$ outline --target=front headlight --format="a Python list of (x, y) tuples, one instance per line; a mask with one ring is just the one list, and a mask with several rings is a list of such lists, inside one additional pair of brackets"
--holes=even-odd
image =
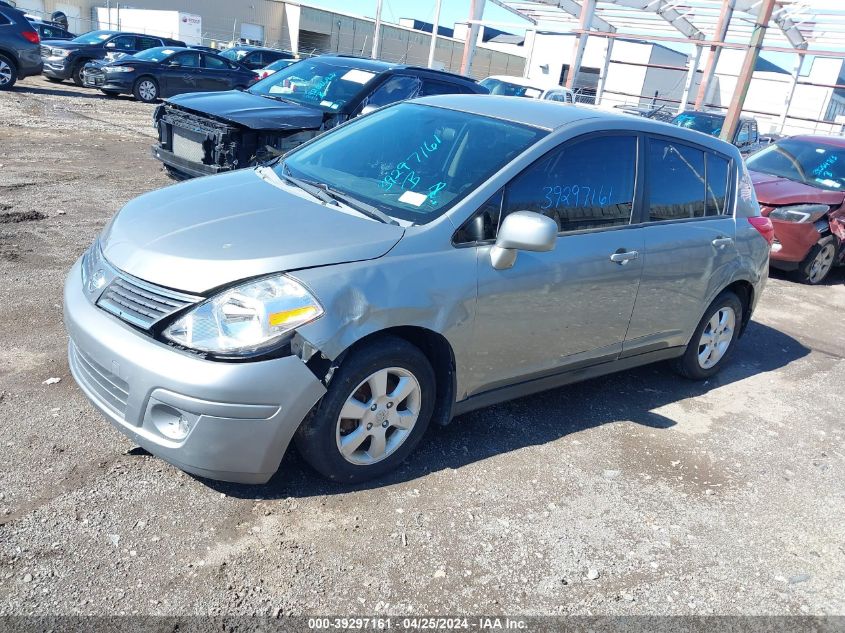
[(64, 58), (68, 57), (71, 51), (67, 49), (57, 49), (53, 48), (55, 49), (51, 49), (51, 56), (55, 58)]
[(107, 72), (134, 72), (134, 67), (128, 66), (113, 66), (106, 68)]
[(769, 215), (770, 219), (796, 223), (812, 223), (819, 219), (829, 211), (829, 206), (822, 204), (800, 204), (774, 208)]
[(272, 347), (298, 327), (315, 320), (323, 314), (323, 308), (305, 287), (292, 278), (279, 274), (250, 282), (227, 290), (207, 300), (176, 321), (164, 331), (164, 336), (170, 340), (191, 349), (220, 354), (250, 354)]

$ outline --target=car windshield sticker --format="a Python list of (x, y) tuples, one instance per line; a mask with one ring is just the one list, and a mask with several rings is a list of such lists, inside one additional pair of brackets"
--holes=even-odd
[(541, 91), (537, 89), (531, 88), (527, 88), (524, 93), (524, 96), (531, 98), (538, 98), (541, 93)]
[(399, 202), (410, 204), (416, 207), (421, 206), (429, 197), (425, 194), (419, 193), (411, 191), (406, 191), (398, 198)]
[(323, 107), (328, 107), (330, 108), (335, 107), (334, 103), (332, 101), (324, 100), (322, 101), (321, 101), (319, 105)]
[(162, 51), (161, 50), (162, 54), (167, 55), (173, 54), (175, 51), (170, 49), (166, 49)]
[(374, 73), (369, 72), (356, 69), (352, 69), (345, 73), (341, 78), (341, 79), (355, 83), (364, 84), (374, 77)]

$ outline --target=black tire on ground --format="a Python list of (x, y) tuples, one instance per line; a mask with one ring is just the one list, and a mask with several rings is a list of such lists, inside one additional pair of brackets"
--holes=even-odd
[(61, 83), (64, 81), (60, 78), (43, 76), (43, 78), (47, 81), (51, 83)]
[(72, 71), (71, 79), (76, 86), (83, 86), (82, 70), (83, 72), (84, 67), (88, 60), (82, 60), (75, 65)]
[[(709, 306), (695, 330), (683, 355), (675, 361), (675, 369), (681, 375), (692, 380), (704, 380), (719, 372), (727, 363), (732, 355), (735, 348), (737, 339), (742, 328), (742, 322), (744, 311), (744, 305), (733, 291), (725, 290)], [(723, 309), (733, 310), (734, 324), (727, 348), (713, 366), (703, 367), (698, 355), (704, 351), (704, 347), (701, 343), (703, 334), (710, 324), (712, 318)]]
[(0, 90), (10, 90), (16, 83), (18, 74), (17, 67), (14, 61), (6, 55), (0, 54)]
[[(135, 82), (133, 89), (133, 94), (137, 100), (147, 103), (153, 103), (157, 101), (160, 93), (159, 86), (156, 80), (148, 75), (140, 78)], [(144, 90), (144, 86), (152, 86), (152, 93), (149, 93)]]
[[(431, 418), (437, 396), (434, 372), (425, 355), (415, 346), (402, 339), (390, 336), (367, 343), (351, 351), (332, 377), (328, 391), (309, 416), (300, 426), (295, 436), (296, 445), (304, 459), (317, 471), (330, 480), (347, 483), (357, 483), (378, 477), (398, 467), (414, 449), (424, 434)], [(341, 454), (337, 440), (337, 432), (341, 411), (347, 401), (367, 378), (382, 369), (399, 368), (411, 373), (419, 386), (420, 394), (417, 420), (405, 439), (394, 451), (380, 461), (364, 465), (351, 463)], [(361, 446), (367, 446), (371, 440), (365, 439)], [(397, 412), (404, 401), (396, 402)], [(388, 383), (388, 389), (396, 388)], [(387, 432), (396, 432), (392, 427)]]
[(801, 283), (812, 285), (820, 284), (828, 275), (832, 269), (835, 262), (837, 251), (837, 246), (835, 238), (831, 235), (827, 235), (819, 240), (816, 244), (810, 251), (805, 259), (799, 266), (796, 272), (798, 278)]

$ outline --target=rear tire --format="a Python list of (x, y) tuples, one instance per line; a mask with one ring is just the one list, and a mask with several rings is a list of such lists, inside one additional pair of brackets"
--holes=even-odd
[(153, 103), (158, 100), (160, 92), (158, 84), (152, 77), (147, 76), (137, 79), (133, 88), (133, 94), (137, 100), (147, 103)]
[(692, 380), (704, 380), (719, 372), (731, 357), (741, 330), (744, 311), (742, 302), (733, 291), (723, 291), (710, 305), (696, 328), (684, 353), (675, 363), (675, 369), (681, 375)]
[(828, 235), (817, 242), (810, 251), (804, 261), (801, 262), (797, 271), (797, 275), (800, 282), (809, 285), (817, 285), (824, 281), (832, 269), (835, 262), (837, 251), (837, 247), (835, 239), (832, 235)]
[(415, 346), (400, 338), (387, 337), (359, 347), (348, 355), (331, 380), (328, 390), (309, 417), (300, 426), (294, 439), (302, 456), (316, 470), (328, 479), (346, 483), (358, 483), (380, 476), (398, 467), (414, 449), (424, 434), (435, 406), (436, 392), (434, 372), (425, 355)]
[(0, 91), (5, 90), (10, 90), (15, 84), (17, 80), (17, 67), (14, 61), (5, 55), (0, 54)]

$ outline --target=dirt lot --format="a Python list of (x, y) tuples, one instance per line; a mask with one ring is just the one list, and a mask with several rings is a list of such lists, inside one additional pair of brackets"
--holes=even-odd
[(138, 450), (89, 406), (68, 372), (60, 295), (65, 273), (113, 213), (134, 195), (172, 184), (148, 154), (153, 137), (150, 106), (32, 78), (0, 97), (0, 411), (2, 454), (0, 470), (0, 614), (372, 614), (381, 613), (638, 614), (845, 614), (845, 276), (840, 269), (826, 285), (811, 289), (782, 278), (772, 279), (731, 367), (704, 385), (683, 381), (663, 366), (654, 366), (531, 397), (461, 417), (451, 427), (431, 429), (416, 456), (390, 478), (353, 489), (323, 483), (292, 453), (268, 486), (248, 487), (197, 480)]

